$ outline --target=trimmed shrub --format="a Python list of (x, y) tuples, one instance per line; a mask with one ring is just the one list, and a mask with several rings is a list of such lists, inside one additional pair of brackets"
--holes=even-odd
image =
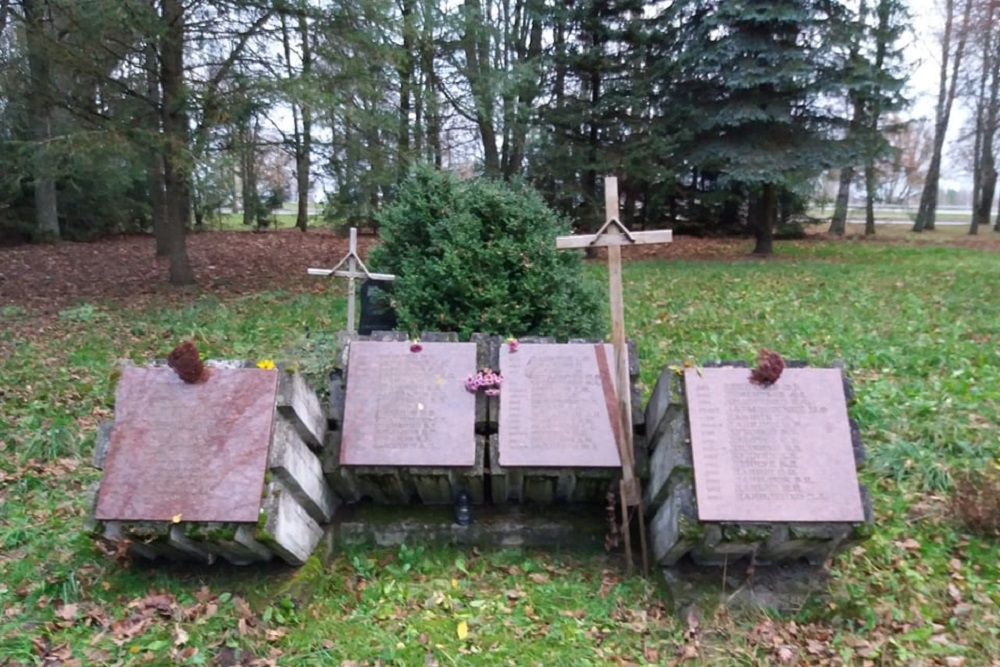
[(398, 275), (392, 293), (400, 327), (414, 333), (425, 330), (456, 331), (465, 338), (473, 332), (518, 336), (534, 335), (552, 336), (562, 340), (573, 337), (603, 337), (605, 302), (598, 288), (584, 280), (580, 253), (556, 250), (555, 236), (570, 233), (569, 223), (548, 207), (537, 192), (524, 184), (483, 180), (459, 181), (454, 175), (419, 166), (401, 186), (396, 200), (379, 215), (381, 244), (371, 252), (371, 265), (379, 271)]

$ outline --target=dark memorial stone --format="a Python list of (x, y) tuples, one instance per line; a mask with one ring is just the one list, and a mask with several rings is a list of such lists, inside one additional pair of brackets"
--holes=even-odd
[(382, 466), (419, 466), (472, 467), (476, 462), (475, 423), (475, 396), (465, 389), (465, 379), (476, 371), (476, 345), (472, 343), (422, 343), (419, 352), (411, 351), (411, 343), (356, 341), (350, 345), (340, 463), (344, 465)]
[(96, 509), (96, 519), (111, 521), (161, 521), (254, 522), (258, 520), (275, 409), (278, 375), (276, 370), (212, 368), (206, 382), (186, 385), (170, 368), (125, 367), (117, 387), (115, 420)]
[(777, 383), (766, 387), (749, 383), (749, 369), (731, 368), (686, 369), (685, 374), (699, 520), (708, 521), (862, 522), (865, 518), (857, 478), (841, 371), (834, 369), (785, 369)]
[(396, 314), (391, 305), (392, 281), (376, 280), (370, 279), (363, 282), (360, 292), (360, 318), (358, 333), (367, 336), (376, 331), (388, 331), (395, 330), (397, 323)]
[(614, 389), (614, 353), (612, 345), (560, 344), (521, 344), (514, 353), (505, 344), (500, 351), (500, 369), (504, 376), (500, 397), (499, 440), (499, 464), (504, 467), (617, 467), (621, 466), (617, 442), (618, 409)]

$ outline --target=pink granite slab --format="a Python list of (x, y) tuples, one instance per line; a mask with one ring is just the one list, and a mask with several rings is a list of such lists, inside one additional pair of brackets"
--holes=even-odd
[(116, 402), (116, 416), (96, 510), (96, 519), (126, 521), (170, 521), (179, 516), (182, 521), (257, 522), (273, 422), (277, 385), (277, 370), (212, 368), (207, 382), (192, 385), (182, 382), (171, 369), (126, 367), (118, 383)]
[(612, 345), (564, 344), (523, 344), (513, 353), (504, 345), (500, 352), (500, 368), (505, 378), (500, 397), (499, 440), (499, 462), (502, 467), (621, 467), (617, 438), (618, 409), (614, 393), (614, 353)]
[(750, 370), (743, 368), (688, 369), (684, 373), (690, 423), (699, 520), (713, 521), (861, 522), (864, 516), (856, 472), (841, 372), (836, 369), (785, 369), (779, 380), (768, 388), (749, 383)]
[(351, 466), (407, 466), (472, 467), (477, 459), (474, 426), (476, 396), (465, 389), (465, 379), (476, 372), (476, 345), (472, 343), (422, 343), (419, 352), (412, 352), (410, 343), (355, 341), (350, 345), (340, 463)]

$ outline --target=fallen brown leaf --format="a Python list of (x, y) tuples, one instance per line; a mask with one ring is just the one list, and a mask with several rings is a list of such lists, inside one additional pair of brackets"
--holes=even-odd
[(265, 634), (266, 640), (269, 642), (274, 642), (278, 641), (287, 635), (288, 631), (287, 628), (281, 627), (278, 628), (268, 629)]
[(776, 656), (780, 664), (789, 664), (796, 658), (796, 650), (788, 645), (781, 645), (776, 652)]
[(72, 604), (63, 604), (55, 608), (55, 614), (56, 618), (66, 621), (71, 621), (75, 619), (78, 609), (78, 605), (74, 603)]

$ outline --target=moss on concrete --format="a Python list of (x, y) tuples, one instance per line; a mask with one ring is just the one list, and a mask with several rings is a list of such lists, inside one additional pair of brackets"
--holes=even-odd
[(695, 519), (690, 518), (682, 514), (678, 518), (678, 533), (679, 537), (678, 542), (699, 542), (703, 540), (706, 533), (706, 525)]
[(748, 543), (765, 541), (770, 538), (773, 531), (773, 526), (769, 525), (755, 524), (746, 524), (739, 523), (735, 524), (722, 524), (722, 540), (725, 542)]

